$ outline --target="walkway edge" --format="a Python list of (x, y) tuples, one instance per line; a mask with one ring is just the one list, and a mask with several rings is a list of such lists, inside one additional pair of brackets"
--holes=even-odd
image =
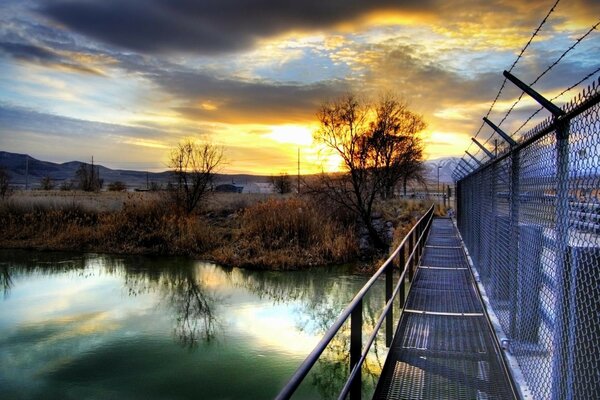
[(502, 341), (507, 337), (502, 328), (498, 318), (490, 302), (485, 289), (481, 282), (479, 274), (473, 263), (470, 255), (458, 228), (456, 219), (452, 218), (453, 225), (455, 226), (457, 234), (465, 253), (470, 268), (475, 280), (479, 294), (483, 302), (489, 320), (492, 326), (497, 343), (502, 351), (503, 356), (508, 367), (508, 371), (521, 399), (526, 400), (533, 399), (533, 396), (521, 370), (516, 358), (510, 352), (510, 344), (504, 345)]

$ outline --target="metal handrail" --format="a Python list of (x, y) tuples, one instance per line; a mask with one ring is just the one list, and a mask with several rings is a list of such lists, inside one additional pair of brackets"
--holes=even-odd
[[(351, 315), (351, 343), (350, 348), (351, 372), (338, 398), (343, 399), (349, 392), (353, 400), (360, 398), (361, 385), (360, 376), (361, 367), (375, 338), (386, 317), (390, 322), (386, 327), (386, 346), (390, 345), (392, 337), (391, 333), (393, 316), (392, 311), (392, 305), (395, 298), (400, 291), (404, 292), (404, 282), (408, 271), (409, 281), (412, 281), (413, 270), (419, 261), (424, 243), (433, 218), (434, 204), (428, 210), (404, 237), (400, 244), (382, 265), (365, 284), (341, 313), (324, 335), (320, 341), (294, 373), (288, 382), (275, 399), (279, 400), (290, 399), (303, 380), (308, 374), (325, 349)], [(367, 343), (366, 349), (362, 350), (362, 300), (373, 285), (384, 272), (386, 272), (386, 304)], [(398, 283), (392, 292), (391, 287), (394, 262), (396, 257), (400, 258), (399, 267), (403, 267)], [(409, 244), (409, 255), (404, 260), (404, 249), (407, 243)], [(404, 300), (402, 295), (400, 301), (400, 306), (402, 310)]]

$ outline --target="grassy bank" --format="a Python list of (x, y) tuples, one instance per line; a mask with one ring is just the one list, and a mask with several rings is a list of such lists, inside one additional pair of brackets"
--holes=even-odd
[[(221, 264), (253, 268), (294, 269), (310, 266), (340, 263), (356, 260), (358, 255), (356, 227), (352, 218), (342, 212), (334, 212), (328, 205), (317, 203), (308, 198), (257, 195), (221, 194), (204, 203), (203, 211), (192, 215), (179, 215), (162, 196), (152, 194), (119, 194), (73, 195), (67, 199), (48, 193), (42, 196), (38, 193), (32, 196), (19, 195), (0, 204), (0, 247), (138, 254), (183, 255), (215, 261)], [(386, 219), (394, 221), (398, 241), (424, 209), (424, 203), (394, 200), (381, 204), (380, 208)]]

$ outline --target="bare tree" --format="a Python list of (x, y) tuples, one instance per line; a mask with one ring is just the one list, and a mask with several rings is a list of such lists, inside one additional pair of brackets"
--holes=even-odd
[(9, 182), (10, 182), (10, 178), (6, 170), (2, 167), (0, 167), (0, 199), (3, 199), (9, 195), (10, 191)]
[(196, 208), (200, 200), (204, 198), (210, 191), (216, 171), (223, 161), (223, 149), (210, 143), (201, 143), (187, 140), (178, 144), (176, 148), (172, 150), (170, 158), (169, 165), (176, 179), (176, 185), (173, 190), (174, 198), (178, 207), (179, 207), (189, 214)]
[(405, 188), (407, 181), (422, 175), (423, 167), (423, 147), (421, 139), (417, 135), (427, 126), (422, 117), (409, 110), (406, 103), (400, 101), (392, 95), (388, 94), (380, 99), (375, 108), (375, 119), (371, 124), (369, 143), (374, 149), (372, 153), (374, 157), (380, 157), (379, 166), (383, 186), (381, 194), (383, 198), (389, 198), (393, 196), (393, 189), (402, 180)]
[(103, 179), (100, 179), (99, 169), (92, 165), (84, 163), (81, 163), (75, 174), (76, 181), (78, 182), (78, 187), (80, 190), (94, 192), (100, 191), (103, 185)]
[(390, 95), (384, 97), (373, 107), (350, 94), (342, 98), (323, 104), (317, 114), (320, 126), (315, 135), (315, 140), (323, 144), (343, 159), (344, 172), (340, 174), (322, 174), (320, 182), (324, 192), (331, 199), (354, 213), (364, 224), (375, 247), (381, 250), (387, 249), (387, 245), (373, 225), (373, 205), (377, 195), (381, 194), (385, 197), (391, 196), (394, 187), (401, 179), (408, 180), (417, 173), (422, 162), (422, 144), (417, 134), (426, 126), (422, 118), (408, 110), (407, 106)]
[(288, 174), (283, 172), (276, 176), (271, 176), (271, 182), (275, 189), (277, 193), (282, 194), (290, 193), (292, 184), (291, 179)]
[(384, 250), (387, 246), (373, 225), (372, 213), (374, 201), (382, 186), (381, 174), (375, 173), (381, 165), (381, 157), (371, 155), (374, 148), (368, 144), (370, 127), (369, 120), (369, 107), (360, 102), (354, 95), (350, 94), (342, 98), (323, 104), (317, 114), (320, 125), (319, 129), (314, 136), (315, 140), (325, 145), (342, 158), (345, 174), (321, 174), (321, 182), (325, 194), (333, 200), (349, 210), (359, 217), (365, 226), (375, 247)]

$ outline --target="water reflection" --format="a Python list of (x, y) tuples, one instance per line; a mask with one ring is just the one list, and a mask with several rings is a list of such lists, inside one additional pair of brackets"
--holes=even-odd
[[(338, 277), (324, 280), (322, 275), (313, 270), (289, 272), (285, 274), (273, 272), (260, 272), (237, 269), (229, 273), (232, 283), (251, 291), (262, 297), (267, 297), (275, 303), (293, 300), (301, 302), (301, 309), (298, 314), (297, 325), (298, 329), (319, 337), (323, 336), (360, 287), (356, 281)], [(319, 359), (311, 375), (312, 385), (316, 387), (323, 399), (337, 398), (350, 372), (350, 331), (348, 321), (334, 338)], [(362, 375), (364, 391), (368, 398), (373, 392), (381, 373), (387, 352), (382, 338), (374, 341), (372, 349), (363, 366)], [(374, 289), (367, 297), (363, 307), (363, 331), (368, 334), (373, 330), (384, 303), (383, 290)]]
[[(366, 277), (352, 275), (348, 269), (322, 269), (294, 272), (249, 271), (175, 258), (117, 257), (112, 256), (0, 251), (0, 280), (5, 300), (23, 295), (19, 289), (40, 278), (54, 278), (53, 283), (43, 279), (29, 291), (44, 290), (64, 303), (61, 307), (45, 304), (49, 311), (40, 311), (41, 306), (31, 303), (35, 311), (8, 313), (0, 312), (0, 334), (13, 319), (21, 325), (18, 330), (8, 327), (10, 340), (0, 343), (0, 360), (10, 341), (22, 341), (26, 349), (44, 339), (57, 354), (39, 356), (46, 366), (36, 374), (54, 381), (87, 380), (96, 383), (99, 367), (109, 365), (104, 381), (118, 386), (124, 380), (113, 376), (111, 370), (125, 375), (135, 373), (127, 365), (115, 370), (123, 354), (141, 359), (135, 365), (145, 374), (170, 374), (168, 380), (185, 382), (190, 388), (200, 386), (208, 398), (272, 398), (366, 280)], [(344, 327), (327, 349), (307, 383), (312, 386), (300, 392), (298, 398), (332, 398), (336, 396), (348, 374), (349, 327)], [(370, 394), (381, 369), (386, 350), (378, 339), (363, 369), (364, 390)], [(383, 291), (376, 292), (364, 302), (364, 332), (370, 331), (383, 303)], [(193, 350), (185, 356), (165, 348), (159, 333), (163, 326), (169, 329), (178, 346)], [(160, 398), (161, 389), (145, 383), (148, 388), (148, 398)], [(225, 379), (233, 373), (242, 381), (241, 389)], [(35, 323), (25, 322), (20, 315), (33, 312)], [(73, 344), (73, 337), (86, 334), (86, 343)], [(78, 348), (85, 349), (83, 355), (73, 354), (66, 358), (64, 352), (73, 352)], [(196, 390), (180, 388), (183, 398)], [(251, 384), (243, 374), (254, 377)], [(107, 305), (97, 304), (99, 300), (106, 299)], [(164, 365), (168, 362), (175, 364), (167, 369)], [(159, 357), (156, 361), (148, 360), (150, 356)], [(4, 368), (0, 367), (0, 385)], [(113, 343), (109, 348), (104, 342)], [(125, 395), (114, 398), (129, 398)]]
[(213, 339), (218, 325), (218, 320), (214, 307), (218, 299), (216, 295), (203, 287), (198, 276), (198, 269), (194, 269), (194, 261), (176, 258), (150, 259), (139, 257), (130, 257), (122, 258), (99, 255), (74, 256), (61, 253), (43, 253), (43, 260), (29, 256), (27, 252), (10, 252), (5, 256), (4, 252), (0, 253), (1, 258), (7, 261), (0, 264), (0, 277), (5, 299), (10, 295), (10, 290), (14, 284), (14, 277), (25, 277), (29, 275), (46, 276), (73, 273), (80, 277), (93, 278), (94, 273), (85, 269), (90, 266), (97, 266), (107, 275), (123, 277), (123, 287), (129, 297), (136, 297), (143, 294), (159, 294), (163, 304), (156, 306), (169, 310), (174, 322), (173, 331), (178, 342), (185, 347), (193, 349), (202, 341), (209, 341)]

